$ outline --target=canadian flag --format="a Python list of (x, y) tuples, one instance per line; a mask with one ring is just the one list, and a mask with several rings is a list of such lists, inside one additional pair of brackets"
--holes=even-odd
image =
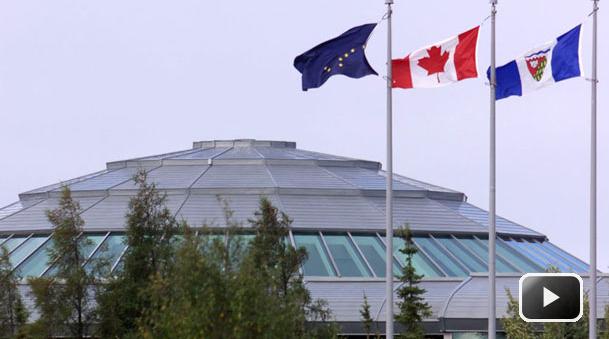
[(432, 88), (439, 87), (465, 79), (478, 77), (477, 57), (478, 36), (480, 25), (463, 33), (440, 42), (425, 47), (411, 53), (403, 59), (392, 59), (392, 88)]

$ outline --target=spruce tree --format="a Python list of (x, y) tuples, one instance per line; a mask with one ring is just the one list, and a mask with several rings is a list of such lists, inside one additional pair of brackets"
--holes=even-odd
[(501, 321), (507, 337), (509, 339), (534, 339), (537, 337), (532, 324), (524, 321), (519, 314), (519, 304), (518, 300), (514, 298), (509, 289), (506, 289), (506, 293), (508, 297), (507, 314)]
[(138, 324), (145, 311), (151, 307), (151, 299), (148, 291), (155, 277), (165, 277), (174, 257), (173, 247), (174, 237), (178, 230), (178, 224), (172, 214), (166, 206), (166, 195), (160, 193), (154, 184), (147, 183), (146, 171), (142, 170), (133, 177), (139, 192), (129, 201), (129, 208), (126, 218), (126, 239), (127, 249), (123, 257), (123, 268), (105, 284), (103, 289), (99, 290), (97, 300), (100, 307), (100, 335), (106, 338), (131, 337), (136, 335)]
[[(149, 338), (177, 337), (186, 338), (283, 338), (287, 335), (292, 338), (334, 338), (338, 330), (324, 301), (313, 301), (303, 283), (299, 269), (306, 258), (306, 250), (295, 249), (286, 241), (289, 234), (290, 219), (272, 206), (268, 200), (262, 199), (258, 210), (247, 229), (256, 235), (248, 244), (244, 241), (242, 235), (245, 230), (240, 223), (232, 221), (231, 212), (227, 211), (227, 226), (223, 231), (225, 236), (222, 240), (212, 230), (205, 228), (198, 231), (199, 237), (186, 225), (183, 230), (184, 237), (178, 247), (174, 263), (165, 275), (157, 274), (144, 294), (150, 295), (151, 305), (138, 323), (139, 336)], [(304, 326), (308, 318), (318, 326)]]
[(28, 318), (28, 313), (22, 301), (21, 295), (18, 288), (18, 284), (20, 279), (15, 273), (9, 257), (9, 253), (5, 247), (0, 247), (0, 337), (5, 338), (23, 337), (24, 327)]
[(90, 241), (80, 236), (83, 230), (84, 222), (80, 215), (82, 210), (78, 202), (73, 199), (69, 188), (63, 186), (58, 208), (46, 212), (47, 216), (53, 227), (53, 245), (48, 249), (49, 262), (53, 263), (55, 275), (51, 277), (29, 279), (31, 288), (40, 317), (37, 325), (33, 326), (40, 335), (49, 335), (61, 335), (66, 334), (74, 338), (83, 338), (90, 335), (92, 325), (97, 322), (97, 314), (93, 288), (99, 282), (95, 271), (89, 271), (84, 268), (86, 247), (91, 245)]
[(423, 338), (425, 333), (421, 323), (424, 318), (431, 316), (431, 308), (424, 300), (423, 294), (426, 290), (418, 286), (424, 276), (418, 274), (414, 266), (413, 259), (418, 250), (413, 241), (411, 230), (407, 227), (402, 229), (398, 232), (398, 236), (402, 237), (404, 241), (404, 247), (399, 251), (405, 255), (406, 259), (399, 278), (401, 283), (397, 291), (398, 299), (399, 312), (396, 316), (396, 320), (405, 327), (401, 337), (408, 338)]
[(373, 320), (371, 315), (370, 306), (366, 295), (364, 292), (363, 299), (363, 303), (361, 307), (360, 312), (362, 322), (364, 331), (366, 335), (366, 338), (369, 339), (371, 334), (372, 334), (372, 328)]

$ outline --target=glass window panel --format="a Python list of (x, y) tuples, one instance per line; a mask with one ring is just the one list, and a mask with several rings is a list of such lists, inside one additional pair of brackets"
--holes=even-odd
[(572, 266), (577, 268), (578, 272), (585, 272), (589, 271), (589, 265), (584, 262), (576, 257), (573, 256), (551, 243), (547, 241), (543, 241), (542, 245), (547, 251), (563, 258), (574, 265)]
[(334, 276), (336, 275), (324, 248), (319, 235), (308, 234), (302, 234), (300, 235), (294, 235), (297, 248), (298, 247), (303, 247), (307, 250), (308, 258), (303, 267), (305, 275), (312, 276)]
[[(471, 237), (459, 237), (459, 242), (477, 255), (480, 259), (484, 261), (485, 267), (488, 267), (488, 247), (487, 245), (488, 241), (487, 239), (480, 239), (480, 241)], [(502, 258), (496, 257), (496, 268), (498, 272), (505, 273), (513, 273), (514, 269), (509, 266)], [(484, 270), (488, 273), (488, 268)]]
[(8, 236), (6, 235), (0, 235), (0, 245), (2, 245), (2, 244)]
[(48, 235), (34, 235), (24, 242), (16, 249), (11, 253), (10, 257), (10, 261), (13, 266), (14, 267), (34, 251), (48, 239)]
[(525, 246), (535, 253), (540, 257), (542, 257), (547, 264), (545, 267), (547, 268), (551, 265), (557, 268), (562, 272), (572, 272), (573, 270), (572, 265), (566, 262), (561, 258), (544, 250), (543, 246), (539, 243), (533, 241), (525, 240), (523, 238), (523, 245), (520, 246)]
[(103, 233), (98, 234), (88, 234), (81, 236), (80, 240), (81, 242), (81, 246), (80, 255), (85, 259), (89, 257), (93, 251), (101, 243), (107, 234)]
[(354, 277), (371, 276), (371, 272), (367, 268), (365, 263), (359, 255), (347, 236), (343, 235), (331, 235), (323, 234), (324, 238), (328, 247), (341, 275), (341, 276)]
[(2, 246), (3, 246), (10, 252), (11, 252), (22, 243), (26, 240), (29, 235), (20, 235), (18, 236), (16, 235), (11, 238), (5, 241)]
[[(352, 235), (355, 242), (360, 249), (375, 273), (377, 277), (385, 277), (386, 272), (385, 247), (377, 235), (356, 235)], [(400, 267), (394, 260), (393, 265), (393, 270), (396, 275), (400, 273)]]
[(467, 276), (469, 273), (458, 264), (445, 250), (433, 243), (433, 241), (431, 238), (423, 237), (414, 237), (413, 239), (417, 246), (424, 249), (425, 253), (430, 256), (431, 256), (435, 263), (441, 266), (444, 271), (451, 276)]
[[(413, 264), (417, 273), (425, 276), (426, 277), (434, 277), (445, 276), (427, 257), (419, 251), (413, 257)], [(395, 255), (402, 266), (406, 262), (406, 257), (400, 250), (405, 246), (405, 242), (402, 238), (398, 237), (394, 237), (393, 245), (394, 257)]]
[(31, 256), (18, 267), (16, 272), (19, 276), (23, 278), (32, 277), (39, 277), (46, 269), (51, 263), (49, 261), (48, 251), (53, 245), (53, 239), (51, 238), (45, 243)]
[(461, 245), (458, 241), (451, 237), (442, 236), (444, 237), (436, 237), (437, 240), (444, 246), (455, 256), (460, 259), (462, 263), (466, 265), (469, 270), (473, 272), (486, 272), (487, 270), (486, 264), (482, 262), (474, 256)]
[(545, 270), (553, 266), (557, 267), (558, 269), (563, 270), (565, 267), (560, 266), (556, 264), (555, 260), (551, 259), (546, 255), (541, 253), (532, 246), (532, 244), (527, 241), (523, 239), (518, 239), (518, 241), (514, 240), (509, 242), (509, 244), (519, 249), (520, 252), (526, 253), (533, 260)]
[(500, 255), (511, 263), (519, 268), (523, 272), (539, 272), (540, 268), (531, 261), (521, 256), (518, 252), (516, 253), (510, 248), (506, 244), (499, 240), (497, 240), (496, 243), (497, 247), (496, 248), (497, 254)]
[(85, 266), (85, 267), (89, 272), (95, 268), (92, 263), (98, 260), (101, 260), (109, 265), (103, 268), (101, 274), (108, 274), (111, 268), (123, 252), (126, 246), (124, 242), (126, 237), (122, 234), (112, 233), (107, 238), (93, 255), (91, 259)]

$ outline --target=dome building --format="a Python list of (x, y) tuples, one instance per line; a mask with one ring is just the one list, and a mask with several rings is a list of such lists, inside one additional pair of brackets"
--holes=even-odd
[[(177, 218), (186, 220), (193, 228), (208, 225), (214, 228), (226, 228), (222, 200), (226, 201), (234, 212), (234, 220), (245, 222), (258, 207), (260, 197), (264, 196), (292, 219), (290, 243), (307, 248), (309, 257), (303, 268), (305, 282), (313, 297), (326, 299), (344, 334), (355, 335), (364, 333), (359, 312), (365, 292), (380, 331), (384, 330), (385, 222), (385, 174), (380, 163), (297, 149), (295, 142), (250, 140), (196, 141), (189, 150), (108, 163), (104, 170), (67, 181), (32, 190), (19, 195), (19, 201), (0, 209), (0, 245), (9, 249), (11, 262), (22, 277), (50, 275), (54, 269), (47, 262), (46, 249), (52, 245), (52, 227), (45, 215), (46, 210), (56, 208), (62, 185), (67, 185), (83, 209), (84, 234), (92, 243), (86, 254), (89, 259), (103, 256), (111, 261), (113, 270), (117, 268), (125, 251), (124, 226), (129, 199), (137, 192), (132, 177), (141, 169), (147, 170), (149, 180), (168, 196), (167, 205)], [(487, 327), (487, 212), (469, 203), (465, 194), (394, 174), (395, 226), (408, 224), (415, 236), (414, 241), (419, 250), (415, 258), (416, 271), (424, 275), (425, 298), (432, 307), (433, 315), (424, 322), (427, 333), (446, 337), (460, 338), (471, 332), (484, 332)], [(507, 306), (506, 287), (517, 296), (519, 277), (526, 272), (542, 272), (552, 265), (564, 272), (575, 272), (586, 276), (588, 265), (550, 242), (545, 235), (506, 219), (497, 217), (497, 315), (502, 318)], [(402, 239), (395, 239), (394, 271), (399, 271), (404, 259), (398, 249), (402, 247)], [(598, 280), (599, 296), (609, 295), (606, 277)], [(598, 314), (602, 316), (604, 300), (599, 300)]]

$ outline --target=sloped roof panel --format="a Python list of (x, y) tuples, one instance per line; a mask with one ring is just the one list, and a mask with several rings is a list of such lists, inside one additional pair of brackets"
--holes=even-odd
[[(166, 165), (152, 170), (147, 173), (147, 181), (150, 183), (155, 183), (157, 188), (161, 189), (186, 188), (193, 184), (209, 167), (206, 165)], [(130, 180), (114, 188), (115, 189), (138, 189), (133, 180)]]
[[(84, 230), (111, 230), (124, 229), (126, 222), (126, 215), (128, 211), (128, 206), (131, 196), (117, 195), (109, 195), (91, 208), (85, 211), (82, 216), (85, 222)], [(184, 195), (167, 195), (166, 205), (168, 209), (174, 213), (176, 212), (183, 202), (186, 196)]]
[(301, 159), (301, 160), (306, 159), (311, 159), (311, 157), (299, 154), (296, 152), (286, 152), (286, 148), (262, 147), (255, 147), (256, 151), (260, 154), (266, 159), (288, 160)]
[[(11, 230), (9, 231), (32, 230), (39, 230), (52, 229), (52, 224), (47, 220), (46, 211), (54, 209), (58, 207), (59, 198), (49, 198), (28, 208), (26, 208), (4, 219), (0, 220), (0, 231)], [(75, 199), (84, 211), (102, 199), (102, 197), (80, 197)]]
[[(486, 229), (488, 229), (488, 212), (466, 202), (442, 200), (437, 200), (444, 205), (452, 209), (461, 215), (479, 224)], [(504, 218), (497, 216), (496, 223), (497, 232), (509, 234), (517, 234), (537, 236), (541, 236), (543, 235), (530, 229), (510, 221)]]
[[(241, 195), (221, 195), (199, 194), (191, 194), (176, 215), (177, 219), (183, 219), (187, 221), (191, 227), (212, 226), (226, 226), (225, 205), (233, 212), (232, 221), (243, 223), (244, 228), (248, 226), (247, 220), (254, 217), (254, 213), (257, 211), (262, 195), (253, 194)], [(276, 196), (272, 195), (264, 196), (268, 198), (274, 206), (280, 208), (281, 205)]]
[(354, 186), (334, 176), (322, 168), (317, 166), (301, 165), (271, 165), (267, 166), (276, 182), (278, 187), (291, 188), (317, 188), (340, 189), (354, 189)]
[(76, 178), (49, 185), (42, 187), (23, 193), (24, 194), (29, 194), (42, 193), (51, 191), (56, 190), (60, 188), (65, 185), (69, 186), (79, 182), (87, 180), (109, 172), (111, 171), (106, 169), (104, 170), (89, 174)]
[[(446, 207), (431, 199), (425, 198), (402, 198), (398, 197), (394, 199), (394, 216), (396, 225), (408, 224), (412, 230), (423, 230), (433, 232), (485, 232), (486, 230), (480, 225), (460, 215)], [(385, 213), (385, 197), (368, 197), (368, 199), (381, 209)]]
[(109, 171), (100, 175), (75, 183), (69, 186), (70, 189), (74, 191), (91, 190), (106, 190), (125, 182), (129, 181), (142, 168), (134, 167), (125, 167)]
[(193, 188), (238, 188), (261, 187), (274, 187), (276, 186), (265, 165), (212, 165), (209, 170), (194, 183)]
[(215, 157), (215, 159), (263, 159), (263, 156), (259, 153), (252, 147), (234, 147), (229, 150)]
[(291, 195), (281, 194), (280, 198), (285, 212), (294, 220), (293, 227), (298, 228), (341, 229), (366, 229), (371, 230), (384, 228), (384, 214), (380, 210), (376, 208), (363, 197), (355, 196), (305, 195)]
[(192, 153), (176, 156), (167, 159), (180, 159), (187, 160), (208, 159), (212, 159), (217, 156), (230, 149), (230, 147), (217, 147), (215, 148), (210, 148), (202, 149), (198, 151)]
[[(340, 178), (361, 189), (385, 190), (386, 186), (386, 177), (379, 174), (379, 172), (374, 170), (356, 167), (346, 167), (330, 166), (324, 168)], [(401, 181), (394, 180), (394, 190), (420, 190), (420, 188), (400, 182)]]

